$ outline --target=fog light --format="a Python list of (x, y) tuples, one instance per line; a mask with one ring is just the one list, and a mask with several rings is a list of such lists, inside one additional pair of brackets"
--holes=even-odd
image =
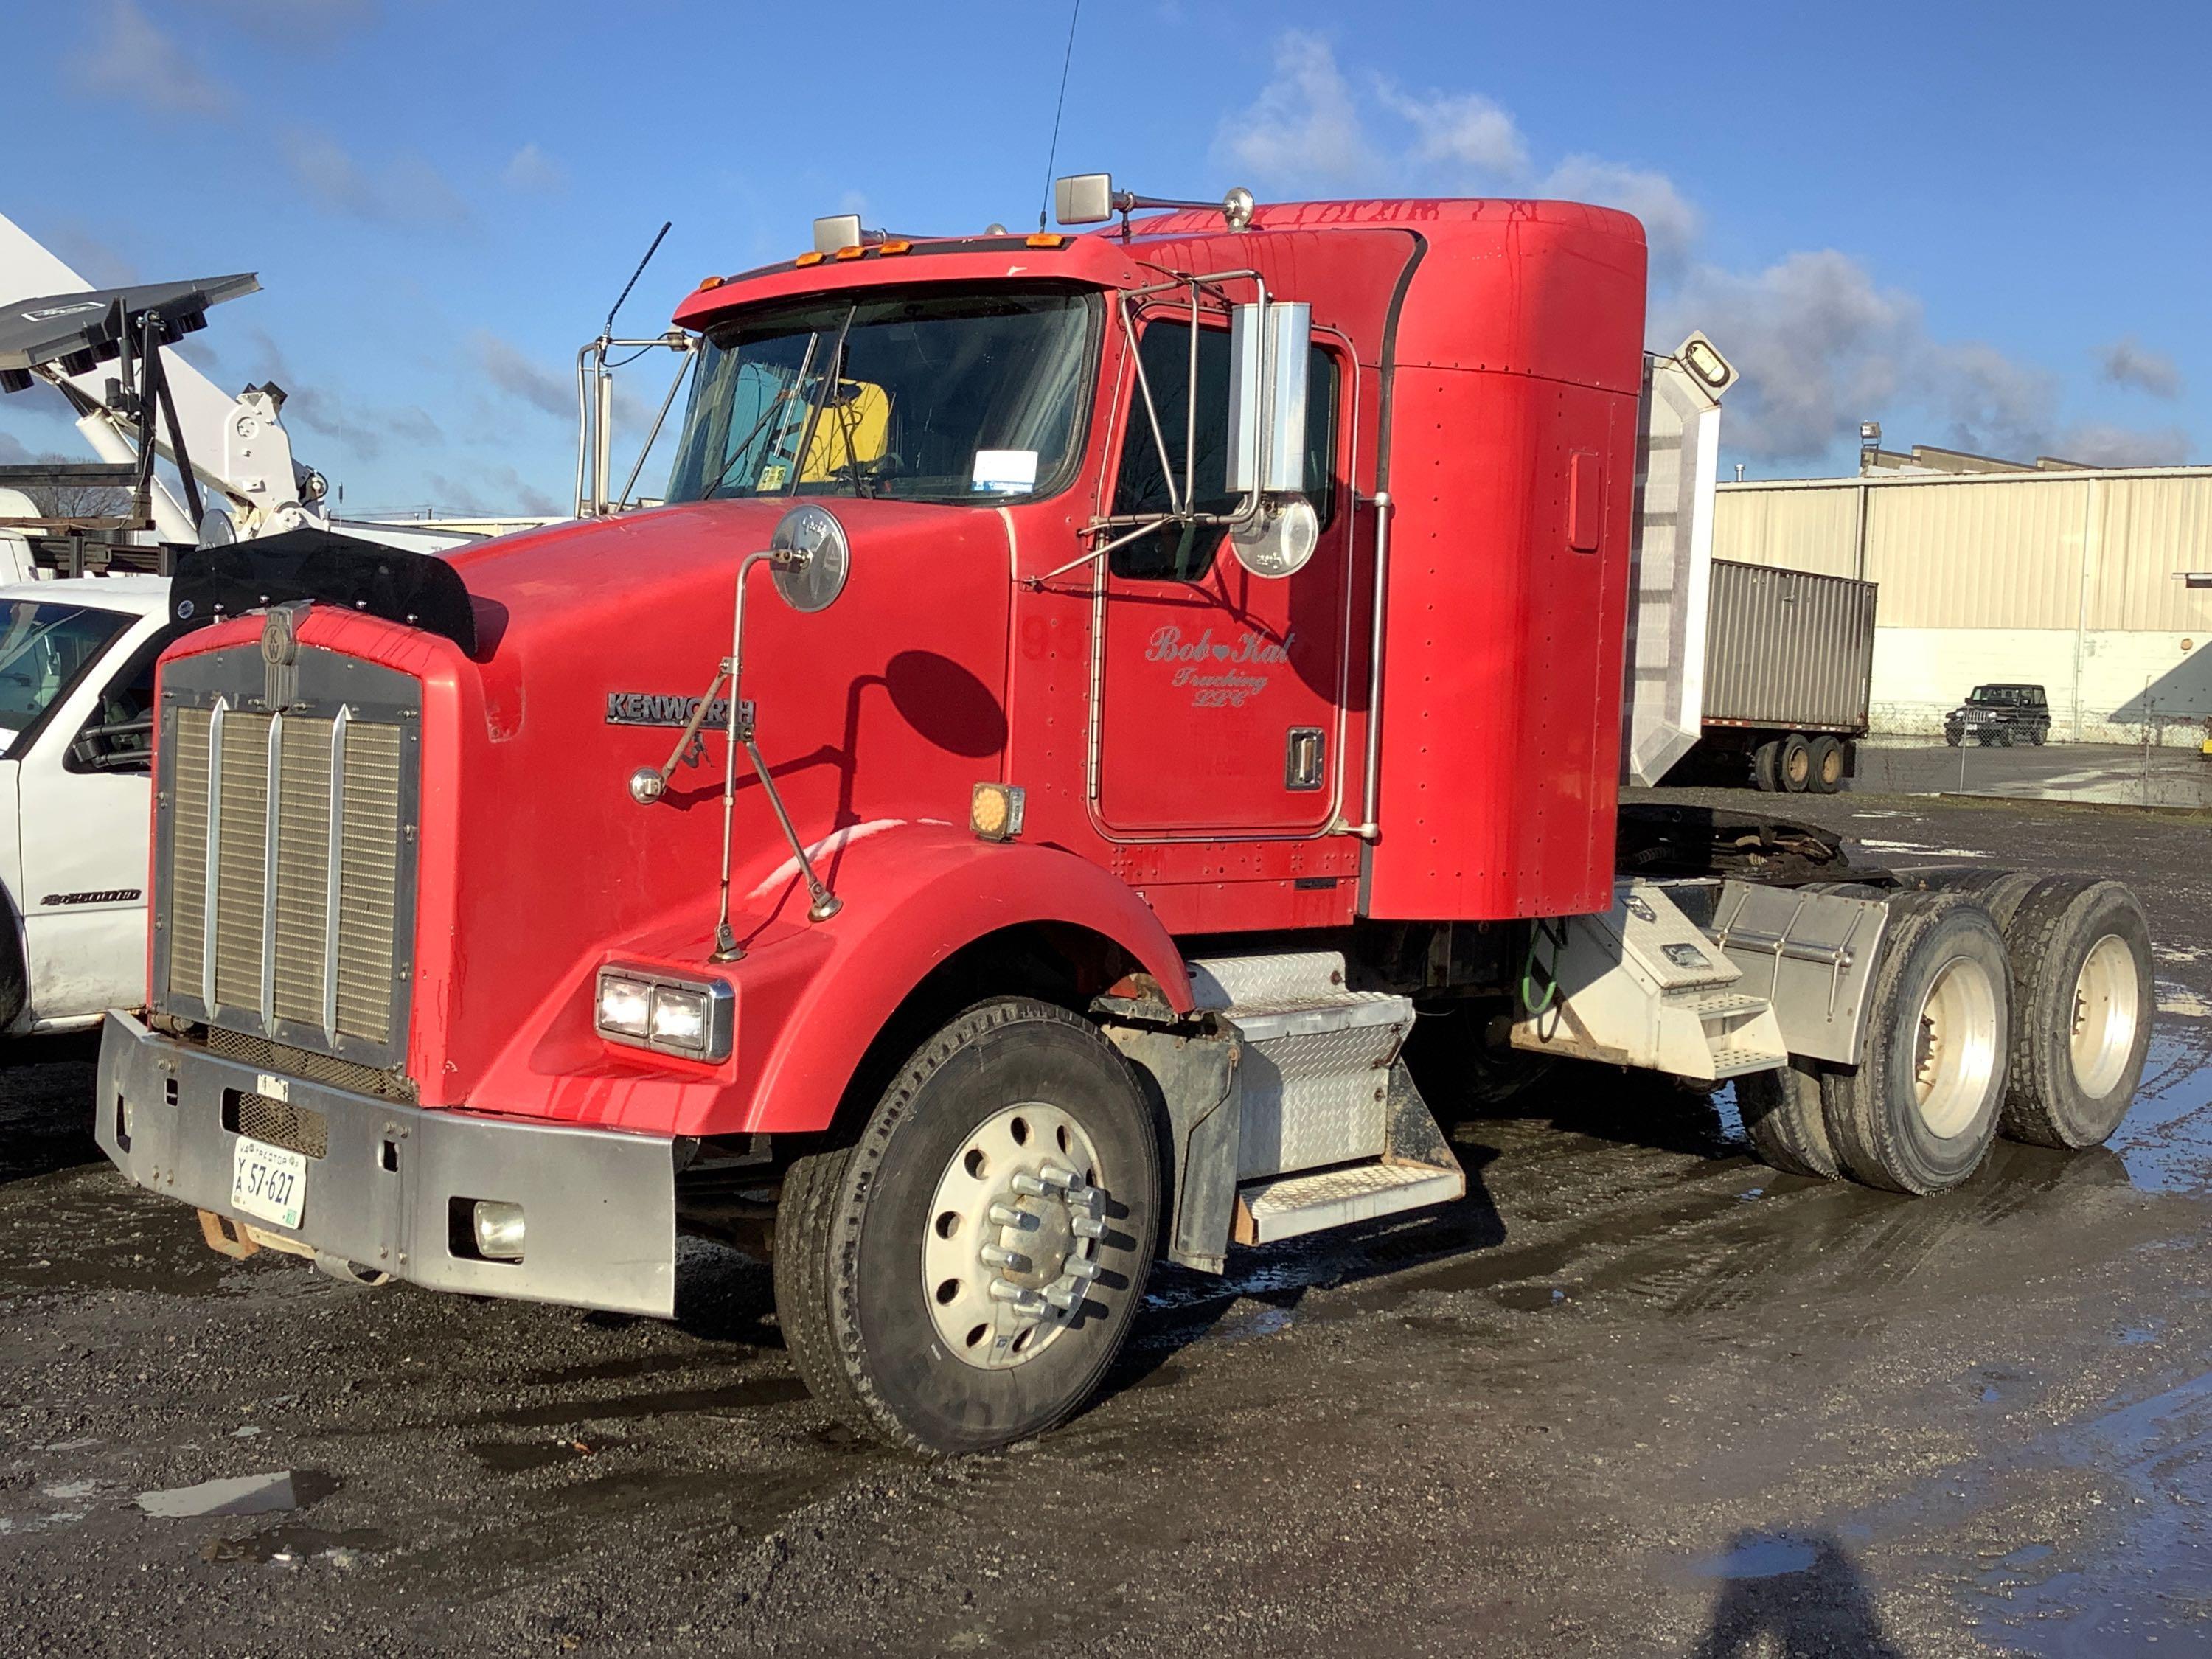
[(977, 783), (971, 795), (971, 830), (981, 838), (999, 842), (1008, 841), (1021, 833), (1024, 813), (1024, 791), (1018, 787), (996, 783)]
[(641, 1039), (647, 1035), (653, 988), (644, 981), (604, 972), (599, 977), (598, 1024), (604, 1031)]
[(690, 1052), (702, 1052), (706, 1045), (708, 1021), (708, 999), (705, 993), (662, 985), (653, 988), (649, 1033), (652, 1042)]
[(479, 1200), (473, 1205), (473, 1235), (477, 1252), (486, 1259), (519, 1261), (524, 1258), (525, 1215), (523, 1206), (511, 1202)]

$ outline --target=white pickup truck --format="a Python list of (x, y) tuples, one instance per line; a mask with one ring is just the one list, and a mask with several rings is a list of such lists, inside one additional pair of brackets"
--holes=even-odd
[(172, 635), (167, 579), (131, 574), (0, 584), (0, 1037), (95, 1025), (106, 1009), (142, 999), (148, 918), (143, 890), (149, 866), (150, 721), (155, 660)]

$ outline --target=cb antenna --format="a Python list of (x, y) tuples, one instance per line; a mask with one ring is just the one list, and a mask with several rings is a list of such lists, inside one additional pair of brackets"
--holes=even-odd
[(1046, 229), (1053, 186), (1054, 168), (1056, 163), (1056, 151), (1081, 1), (1073, 0), (1061, 79), (1055, 110), (1037, 227), (1041, 233)]
[(673, 222), (665, 222), (611, 309), (603, 329), (603, 335), (611, 339), (614, 323), (617, 315), (672, 227)]

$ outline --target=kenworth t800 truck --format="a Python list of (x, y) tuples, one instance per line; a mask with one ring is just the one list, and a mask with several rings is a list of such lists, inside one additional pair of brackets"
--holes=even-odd
[(1919, 1194), (1966, 1179), (1998, 1130), (2070, 1146), (2108, 1134), (2135, 1088), (2148, 1032), (2148, 944), (2135, 900), (2112, 884), (2021, 877), (1929, 891), (1849, 866), (1819, 835), (1620, 810), (1639, 686), (1664, 672), (1687, 592), (1635, 532), (1700, 492), (1679, 447), (1732, 374), (1707, 343), (1647, 365), (1642, 228), (1604, 208), (1522, 200), (1151, 204), (1095, 174), (1061, 184), (1060, 222), (1103, 230), (922, 240), (836, 226), (798, 258), (699, 285), (674, 315), (696, 364), (666, 501), (434, 557), (265, 559), (247, 544), (192, 556), (177, 592), (202, 623), (161, 665), (149, 1000), (106, 1028), (97, 1133), (133, 1181), (195, 1206), (219, 1249), (289, 1250), (344, 1276), (666, 1316), (680, 1231), (708, 1224), (772, 1254), (779, 1318), (797, 1367), (832, 1412), (897, 1444), (949, 1453), (1031, 1436), (1079, 1407), (1116, 1355), (1158, 1255), (1207, 1272), (1244, 1249), (1459, 1199), (1466, 1179), (1401, 1051), (1417, 1018), (1468, 1008), (1468, 1068), (1565, 1055), (1598, 1088), (1624, 1066), (1736, 1085), (1759, 1149), (1784, 1166)]

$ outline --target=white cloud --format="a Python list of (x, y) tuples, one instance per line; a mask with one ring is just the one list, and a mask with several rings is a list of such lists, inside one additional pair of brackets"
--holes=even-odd
[(164, 114), (227, 117), (234, 104), (231, 93), (198, 66), (132, 0), (106, 0), (98, 13), (91, 40), (64, 66), (71, 82), (84, 89), (111, 93)]
[(2169, 400), (2179, 398), (2184, 388), (2183, 377), (2171, 356), (2145, 349), (2132, 335), (2109, 344), (2100, 353), (2100, 372), (2104, 380)]
[(487, 331), (479, 331), (472, 337), (471, 345), (479, 365), (492, 385), (513, 397), (550, 415), (573, 420), (578, 412), (575, 381), (527, 355), (508, 341)]
[(1407, 94), (1385, 81), (1377, 86), (1378, 101), (1416, 130), (1412, 155), (1418, 161), (1471, 169), (1477, 173), (1509, 180), (1526, 174), (1530, 163), (1526, 144), (1513, 117), (1501, 106), (1480, 94), (1449, 94), (1435, 91), (1423, 97)]
[(1702, 216), (1664, 173), (1602, 161), (1594, 156), (1577, 155), (1566, 157), (1547, 174), (1538, 191), (1542, 196), (1588, 202), (1626, 210), (1644, 223), (1655, 275), (1668, 282), (1682, 274), (1702, 229)]
[(1296, 29), (1279, 35), (1273, 49), (1272, 78), (1249, 106), (1223, 120), (1217, 135), (1217, 149), (1242, 173), (1262, 185), (1337, 188), (1373, 181), (1386, 167), (1369, 140), (1355, 93), (1337, 64), (1334, 51), (1325, 39)]
[(502, 173), (502, 179), (510, 188), (527, 191), (554, 191), (566, 187), (567, 172), (533, 141), (526, 143), (509, 161)]
[[(1919, 301), (1899, 289), (1881, 287), (1860, 261), (1838, 251), (1796, 253), (1747, 275), (1704, 264), (1691, 270), (1679, 291), (1655, 312), (1653, 337), (1670, 344), (1693, 326), (1705, 328), (1744, 374), (1742, 382), (1729, 396), (1723, 430), (1728, 447), (1750, 458), (1768, 462), (1818, 460), (1850, 444), (1863, 419), (1883, 420), (1893, 441), (1921, 441), (2016, 460), (2049, 455), (2106, 465), (2177, 464), (2189, 453), (2189, 435), (2174, 427), (2149, 432), (2065, 420), (2057, 377), (1983, 342), (1941, 342), (1929, 336)], [(1917, 431), (1903, 425), (1906, 420), (1926, 422)]]
[(285, 155), (295, 175), (311, 198), (326, 210), (368, 221), (404, 225), (465, 223), (471, 216), (468, 205), (455, 189), (425, 158), (405, 154), (371, 168), (359, 161), (342, 144), (326, 134), (301, 131), (289, 134)]

